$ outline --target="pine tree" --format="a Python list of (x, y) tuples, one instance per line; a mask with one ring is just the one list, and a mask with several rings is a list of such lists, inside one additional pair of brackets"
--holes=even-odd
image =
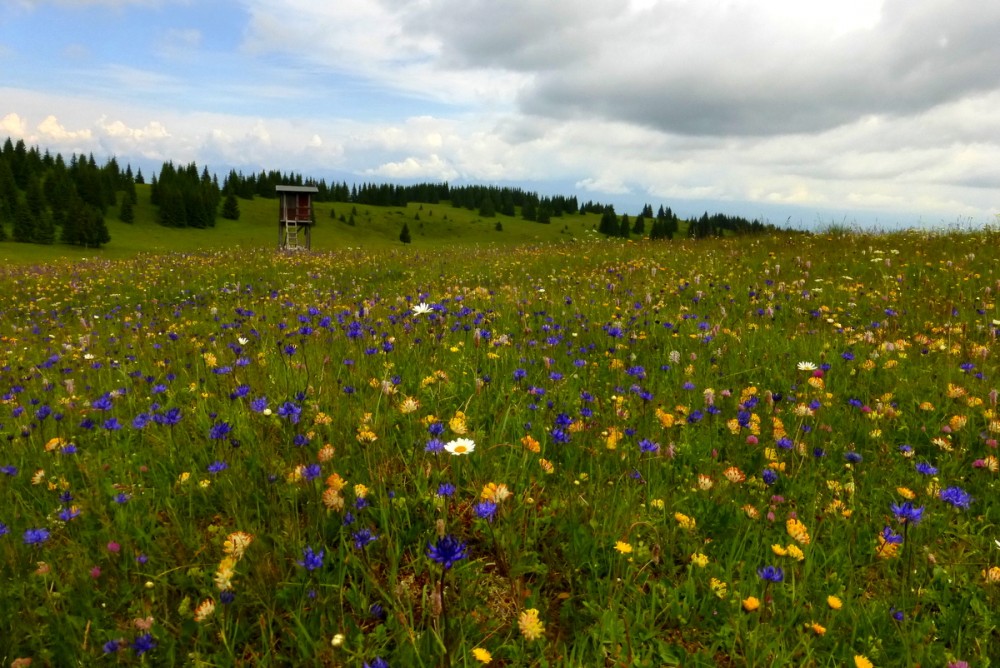
[(46, 212), (38, 219), (34, 237), (34, 242), (39, 244), (52, 245), (56, 239), (56, 230), (51, 216)]
[(411, 237), (410, 232), (406, 223), (404, 223), (403, 227), (399, 236), (400, 241), (405, 244), (411, 243)]
[(123, 197), (119, 213), (119, 220), (126, 223), (132, 224), (135, 220), (134, 207), (132, 201), (127, 192)]
[(240, 208), (235, 194), (231, 189), (227, 195), (226, 195), (222, 211), (222, 217), (229, 220), (238, 220), (240, 217)]
[(34, 241), (35, 233), (35, 223), (30, 210), (27, 204), (23, 202), (19, 202), (15, 209), (13, 231), (13, 240), (17, 242), (29, 243)]
[(640, 215), (636, 217), (635, 222), (632, 228), (632, 233), (641, 236), (645, 234), (645, 218), (644, 214), (640, 214)]
[(630, 234), (630, 222), (627, 214), (623, 214), (620, 223), (618, 232), (618, 236), (625, 238), (629, 238)]

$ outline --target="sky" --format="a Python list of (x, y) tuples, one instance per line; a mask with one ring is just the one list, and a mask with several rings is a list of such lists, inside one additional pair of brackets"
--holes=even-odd
[(872, 228), (962, 226), (996, 222), (1000, 198), (1000, 3), (975, 0), (351, 0), (0, 0), (0, 134), (62, 154), (93, 153), (99, 163), (111, 155), (148, 173), (168, 160), (205, 166), (222, 177), (232, 168), (247, 173), (275, 169), (333, 181), (489, 183), (613, 204), (620, 213), (637, 213), (644, 203), (669, 206), (684, 216), (721, 212), (806, 228), (837, 223)]

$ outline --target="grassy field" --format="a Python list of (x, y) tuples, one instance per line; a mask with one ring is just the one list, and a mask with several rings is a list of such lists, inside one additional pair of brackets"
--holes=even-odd
[[(455, 208), (446, 202), (439, 204), (411, 204), (406, 207), (384, 207), (338, 203), (319, 203), (315, 204), (317, 224), (313, 234), (313, 250), (330, 251), (345, 248), (381, 249), (401, 246), (399, 235), (405, 222), (409, 228), (413, 246), (417, 248), (438, 247), (441, 243), (510, 245), (539, 242), (580, 240), (594, 237), (601, 216), (594, 214), (568, 214), (545, 225), (501, 214), (487, 219), (465, 208)], [(156, 209), (149, 202), (149, 185), (141, 185), (136, 187), (140, 202), (135, 208), (136, 222), (129, 225), (118, 220), (117, 210), (111, 209), (106, 217), (112, 241), (100, 250), (58, 245), (48, 247), (32, 244), (0, 243), (0, 261), (19, 264), (44, 262), (53, 259), (75, 260), (85, 258), (122, 259), (145, 253), (151, 254), (223, 249), (272, 248), (277, 246), (278, 203), (276, 199), (238, 200), (242, 216), (235, 222), (218, 217), (215, 228), (200, 230), (191, 228), (169, 229), (156, 223)], [(346, 224), (353, 214), (355, 225)], [(502, 231), (494, 229), (499, 221)]]
[[(655, 243), (587, 240), (588, 220), (546, 226), (505, 219), (500, 233), (448, 206), (358, 211), (354, 229), (320, 214), (314, 253), (279, 254), (270, 247), (274, 201), (242, 202), (245, 219), (207, 231), (166, 231), (148, 221), (114, 226), (108, 248), (53, 262), (32, 247), (3, 243), (0, 250), (23, 262), (0, 269), (0, 574), (0, 662), (32, 659), (35, 665), (630, 666), (990, 666), (1000, 654), (1000, 508), (997, 504), (998, 240), (996, 232), (789, 236)], [(406, 247), (396, 239), (406, 219), (415, 242)], [(464, 226), (490, 230), (452, 236)]]

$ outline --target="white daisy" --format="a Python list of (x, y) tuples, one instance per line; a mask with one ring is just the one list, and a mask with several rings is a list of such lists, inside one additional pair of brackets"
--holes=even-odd
[(445, 444), (444, 449), (452, 455), (467, 455), (474, 451), (475, 447), (475, 443), (473, 440), (465, 438), (459, 438)]

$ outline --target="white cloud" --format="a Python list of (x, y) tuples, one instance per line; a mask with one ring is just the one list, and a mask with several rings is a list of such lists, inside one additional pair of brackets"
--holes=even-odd
[(23, 138), (27, 133), (27, 123), (16, 113), (7, 113), (0, 121), (0, 130), (12, 136), (19, 138)]
[(54, 115), (50, 115), (37, 125), (37, 129), (43, 140), (49, 140), (57, 142), (85, 140), (92, 138), (92, 133), (90, 129), (71, 131), (67, 130), (58, 120)]

